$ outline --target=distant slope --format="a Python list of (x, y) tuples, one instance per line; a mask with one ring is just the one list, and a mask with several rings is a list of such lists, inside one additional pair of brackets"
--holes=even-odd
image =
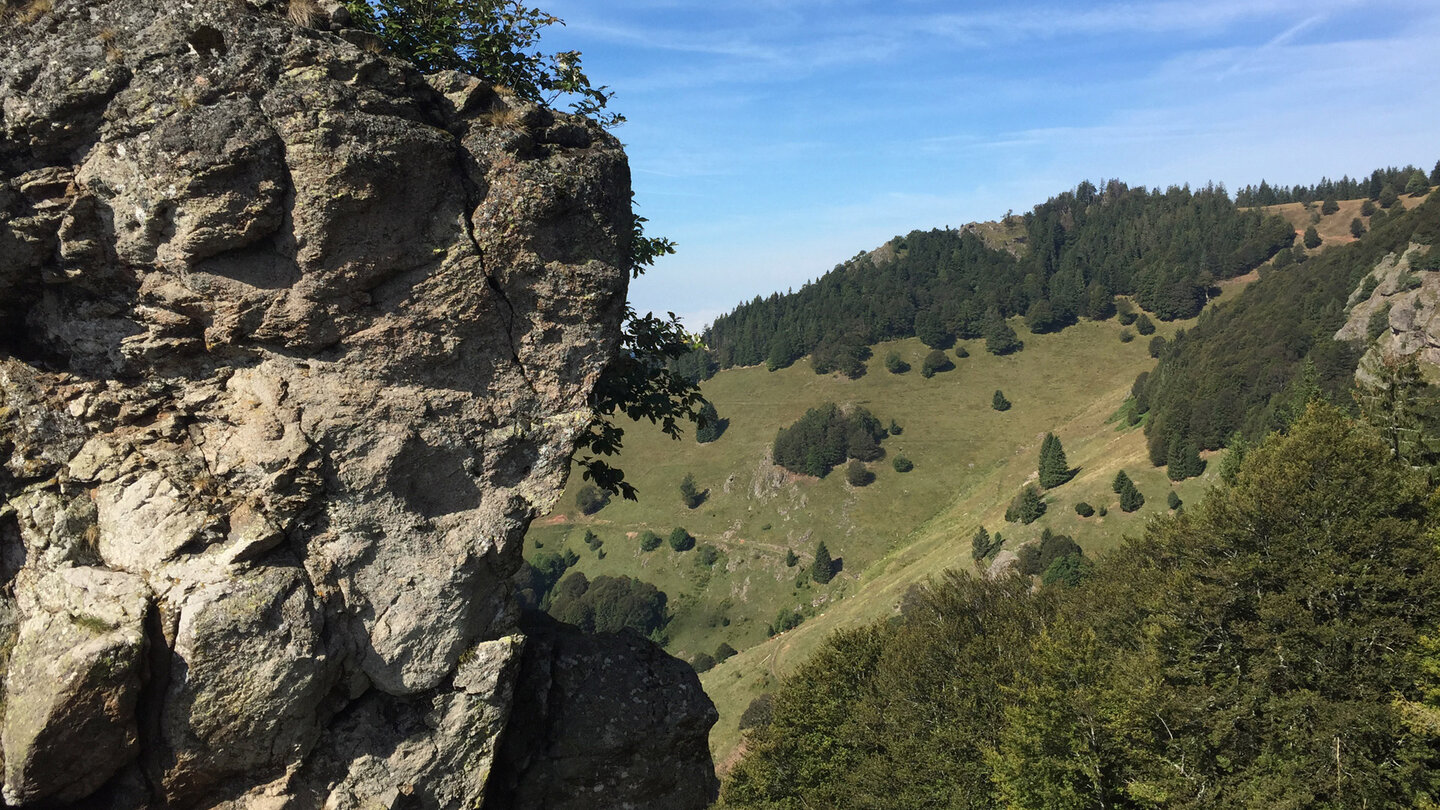
[[(1003, 555), (1049, 530), (1073, 536), (1091, 555), (1101, 554), (1166, 507), (1172, 489), (1186, 505), (1197, 502), (1216, 473), (1216, 453), (1203, 477), (1172, 484), (1153, 460), (1141, 425), (1178, 423), (1177, 403), (1229, 402), (1239, 425), (1270, 426), (1307, 357), (1317, 364), (1322, 389), (1340, 401), (1356, 356), (1330, 340), (1349, 294), (1380, 255), (1436, 226), (1429, 202), (1406, 198), (1399, 214), (1382, 214), (1373, 232), (1353, 244), (1330, 237), (1304, 264), (1276, 265), (1293, 254), (1283, 250), (1258, 270), (1215, 283), (1208, 309), (1200, 318), (1159, 323), (1156, 336), (1166, 338), (1159, 367), (1147, 350), (1152, 342), (1110, 317), (1079, 322), (1058, 332), (1033, 334), (1017, 316), (1008, 319), (1027, 345), (1018, 355), (993, 356), (974, 338), (960, 340), (967, 358), (948, 352), (957, 368), (924, 380), (918, 370), (929, 347), (913, 336), (876, 344), (859, 380), (795, 366), (768, 372), (763, 365), (723, 370), (701, 386), (729, 424), (715, 443), (673, 442), (649, 425), (629, 425), (619, 464), (642, 493), (639, 503), (614, 502), (587, 518), (575, 508), (578, 474), (555, 513), (533, 526), (526, 547), (527, 560), (568, 550), (585, 576), (628, 575), (652, 583), (668, 594), (671, 620), (663, 632), (668, 650), (689, 660), (716, 653), (722, 643), (741, 651), (701, 677), (722, 712), (711, 746), (722, 761), (740, 744), (738, 718), (748, 704), (806, 658), (831, 631), (892, 614), (910, 587), (947, 568), (974, 570), (969, 539), (980, 525), (1007, 538)], [(884, 441), (886, 458), (870, 464), (876, 482), (858, 489), (847, 484), (841, 469), (820, 480), (796, 475), (771, 464), (768, 451), (777, 431), (823, 402), (864, 406), (886, 423), (894, 419), (904, 431)], [(942, 245), (952, 244), (1006, 272), (1019, 232), (994, 228), (915, 235), (861, 257), (872, 272), (924, 255), (944, 264)], [(1003, 522), (1006, 505), (1027, 481), (1034, 482), (1039, 445), (1047, 431), (1060, 437), (1078, 476), (1047, 494), (1047, 514), (1029, 527)], [(1110, 483), (1120, 468), (1136, 481), (1147, 502), (1134, 514), (1121, 513)], [(679, 525), (696, 538), (697, 550), (640, 549), (640, 533), (668, 534)], [(807, 571), (820, 541), (841, 564), (835, 580), (823, 586), (810, 581)], [(1254, 220), (1294, 235), (1302, 204), (1254, 214)], [(678, 485), (688, 472), (708, 495), (695, 510), (683, 505)], [(794, 612), (803, 623), (772, 638), (766, 631)], [(912, 367), (904, 375), (888, 373), (885, 360), (892, 352)], [(1003, 414), (989, 407), (997, 387), (1015, 404)], [(1084, 519), (1073, 509), (1080, 500), (1109, 511)], [(1149, 372), (1140, 403), (1130, 400), (1137, 374)], [(915, 462), (912, 472), (898, 473), (890, 463), (899, 454)], [(1332, 218), (1360, 208), (1359, 200), (1342, 202)], [(854, 264), (842, 274), (850, 284), (865, 278)], [(705, 564), (700, 549), (714, 548), (714, 564)], [(588, 530), (600, 541), (592, 548), (581, 542)]]
[(955, 337), (978, 338), (987, 311), (1006, 317), (1023, 315), (1046, 322), (1045, 331), (1062, 328), (1083, 316), (1100, 315), (1116, 294), (1133, 296), (1141, 306), (1165, 319), (1194, 317), (1206, 301), (1206, 291), (1217, 281), (1246, 273), (1292, 242), (1294, 231), (1280, 216), (1237, 208), (1222, 188), (1147, 190), (1112, 181), (1102, 190), (1087, 182), (1003, 223), (952, 230), (917, 231), (852, 259), (794, 293), (757, 298), (716, 319), (705, 335), (719, 368), (767, 363), (772, 368), (787, 366), (799, 358), (833, 344), (867, 344), (916, 335), (933, 347), (946, 348)]
[[(955, 359), (956, 369), (924, 380), (918, 370), (927, 348), (914, 338), (878, 345), (867, 375), (855, 381), (798, 367), (769, 373), (762, 367), (724, 370), (702, 388), (731, 424), (717, 442), (671, 441), (646, 424), (629, 427), (620, 464), (641, 492), (639, 503), (615, 501), (589, 518), (579, 514), (573, 497), (583, 483), (575, 476), (556, 514), (536, 523), (527, 541), (526, 557), (569, 549), (587, 577), (630, 574), (666, 591), (674, 618), (666, 629), (669, 651), (687, 659), (714, 652), (722, 641), (743, 652), (702, 678), (723, 715), (712, 736), (717, 756), (725, 756), (739, 739), (737, 719), (748, 703), (794, 667), (831, 630), (890, 613), (909, 586), (949, 567), (972, 568), (970, 539), (979, 525), (1004, 534), (1010, 552), (1048, 528), (1071, 535), (1091, 554), (1104, 552), (1124, 533), (1134, 534), (1148, 517), (1165, 511), (1170, 482), (1146, 461), (1144, 438), (1138, 427), (1123, 430), (1116, 416), (1137, 373), (1153, 367), (1144, 339), (1121, 342), (1123, 327), (1114, 318), (1044, 335), (1026, 335), (1027, 350), (1004, 358), (986, 354), (978, 341), (965, 341), (970, 357)], [(821, 480), (796, 476), (768, 463), (768, 452), (777, 430), (824, 401), (864, 405), (886, 423), (893, 418), (904, 430), (883, 443), (888, 457), (870, 465), (878, 480), (863, 489), (848, 486), (840, 469)], [(1047, 430), (1059, 436), (1079, 476), (1051, 492), (1048, 515), (1028, 527), (1004, 522), (1005, 505), (1036, 472), (1040, 442)], [(713, 568), (701, 564), (696, 551), (640, 550), (638, 534), (649, 529), (664, 537), (678, 525), (721, 553)], [(1133, 515), (1120, 512), (1110, 483), (1122, 466), (1137, 481), (1147, 504)], [(820, 540), (843, 565), (835, 580), (824, 587), (803, 579)], [(691, 511), (680, 500), (679, 483), (688, 471), (710, 496)], [(798, 611), (806, 618), (799, 627), (769, 640), (766, 631), (781, 612)], [(894, 351), (914, 367), (900, 376), (885, 371), (883, 358)], [(1073, 508), (1080, 501), (1110, 508), (1106, 517), (1079, 518)], [(1187, 502), (1203, 491), (1203, 478), (1172, 485)], [(992, 393), (999, 387), (1014, 404), (1004, 413), (991, 409)], [(890, 461), (902, 453), (916, 465), (909, 473), (896, 473)], [(602, 541), (603, 558), (581, 541), (588, 529)], [(1158, 334), (1172, 336), (1185, 322), (1160, 325)], [(787, 549), (798, 557), (795, 567), (785, 565)]]
[[(1363, 237), (1323, 251), (1304, 263), (1262, 270), (1260, 278), (1236, 304), (1208, 313), (1179, 340), (1172, 342), (1157, 369), (1144, 380), (1141, 411), (1150, 410), (1146, 427), (1151, 460), (1163, 464), (1173, 443), (1190, 440), (1207, 449), (1221, 448), (1236, 431), (1252, 441), (1278, 426), (1293, 382), (1308, 362), (1314, 371), (1314, 385), (1342, 405), (1364, 346), (1333, 341), (1332, 337), (1347, 320), (1347, 299), (1385, 255), (1403, 251), (1412, 240), (1431, 244), (1440, 230), (1440, 195), (1402, 199)], [(1358, 208), (1355, 200), (1344, 205)]]

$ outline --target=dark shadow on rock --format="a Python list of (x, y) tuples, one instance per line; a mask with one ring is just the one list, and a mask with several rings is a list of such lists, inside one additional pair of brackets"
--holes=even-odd
[(692, 667), (634, 632), (590, 635), (538, 611), (525, 614), (520, 624), (527, 637), (510, 720), (501, 742), (483, 810), (590, 810), (594, 808), (653, 808), (657, 810), (702, 810), (718, 796), (718, 785), (708, 747), (708, 733), (718, 716)]

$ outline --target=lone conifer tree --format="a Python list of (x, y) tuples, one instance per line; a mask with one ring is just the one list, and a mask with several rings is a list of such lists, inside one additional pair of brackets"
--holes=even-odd
[(991, 539), (987, 530), (982, 526), (977, 529), (972, 539), (972, 558), (977, 562), (981, 561), (989, 555), (991, 548)]
[(812, 579), (819, 584), (828, 584), (834, 576), (834, 566), (833, 561), (825, 544), (822, 540), (818, 546), (811, 570)]
[(1303, 236), (1303, 243), (1307, 249), (1313, 249), (1321, 246), (1322, 240), (1316, 228), (1312, 225), (1307, 228)]
[(698, 490), (693, 474), (687, 473), (682, 480), (679, 488), (682, 500), (686, 507), (690, 509), (696, 509), (704, 500), (704, 494)]
[(1038, 473), (1041, 487), (1048, 489), (1060, 486), (1068, 481), (1072, 476), (1064, 450), (1060, 440), (1051, 433), (1047, 433), (1042, 443), (1039, 460)]
[(1145, 500), (1143, 495), (1127, 477), (1124, 487), (1120, 492), (1120, 505), (1122, 510), (1128, 513), (1136, 511), (1143, 506)]
[(1112, 482), (1112, 490), (1117, 493), (1122, 492), (1125, 487), (1130, 485), (1130, 479), (1123, 469), (1118, 471)]
[(1028, 524), (1038, 519), (1046, 510), (1046, 505), (1033, 485), (1026, 485), (1012, 502), (1007, 510), (1005, 517), (1007, 521)]
[(992, 398), (992, 408), (997, 411), (1007, 411), (1011, 406), (1011, 402), (1006, 398), (1001, 390), (997, 389)]
[(695, 440), (700, 443), (708, 443), (717, 440), (728, 425), (728, 420), (722, 420), (713, 404), (706, 399), (701, 406), (700, 413), (702, 421), (695, 431)]

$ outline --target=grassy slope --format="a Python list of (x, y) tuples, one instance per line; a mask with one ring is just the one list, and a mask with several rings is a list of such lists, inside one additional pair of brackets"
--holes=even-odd
[[(1318, 201), (1307, 207), (1304, 203), (1292, 203), (1268, 207), (1266, 210), (1284, 217), (1296, 230), (1297, 236), (1301, 236), (1308, 227), (1314, 225), (1322, 240), (1319, 250), (1350, 243), (1356, 241), (1350, 230), (1351, 221), (1358, 216), (1369, 228), (1369, 217), (1360, 216), (1364, 199), (1339, 201), (1339, 211), (1325, 216), (1319, 216), (1321, 205)], [(1423, 195), (1401, 195), (1397, 205), (1407, 209), (1413, 208), (1423, 200)], [(1296, 245), (1301, 244), (1301, 240), (1297, 238)]]
[[(701, 677), (722, 716), (711, 734), (712, 749), (723, 769), (739, 743), (738, 716), (753, 698), (803, 662), (832, 631), (890, 615), (910, 586), (950, 567), (971, 570), (970, 537), (980, 524), (1003, 533), (1011, 550), (1048, 528), (1071, 535), (1091, 554), (1102, 554), (1165, 509), (1166, 492), (1173, 487), (1185, 502), (1197, 502), (1216, 473), (1175, 485), (1148, 463), (1142, 431), (1118, 428), (1114, 416), (1137, 373), (1153, 367), (1146, 336), (1122, 344), (1118, 322), (1082, 323), (1055, 335), (1029, 335), (1016, 320), (1027, 349), (1008, 358), (990, 356), (979, 341), (964, 342), (972, 356), (955, 361), (958, 368), (925, 381), (917, 372), (927, 348), (913, 339), (875, 346), (868, 375), (857, 381), (813, 374), (806, 361), (772, 374), (759, 367), (726, 370), (702, 387), (731, 425), (721, 440), (709, 445), (671, 441), (647, 424), (630, 427), (620, 464), (641, 491), (640, 503), (616, 502), (586, 519), (572, 505), (581, 480), (575, 476), (555, 513), (532, 527), (526, 551), (573, 549), (585, 574), (629, 574), (653, 583), (670, 595), (669, 651), (687, 659), (727, 641), (742, 652)], [(766, 462), (774, 432), (825, 401), (866, 406), (884, 421), (897, 420), (905, 432), (886, 441), (887, 458), (870, 465), (878, 480), (863, 489), (848, 487), (840, 470), (821, 480), (795, 476)], [(1034, 479), (1039, 443), (1047, 430), (1061, 437), (1077, 478), (1048, 494), (1048, 514), (1030, 527), (1003, 523), (1004, 507), (1023, 484)], [(642, 554), (634, 537), (645, 528), (663, 535), (679, 524), (723, 553), (713, 570), (698, 565), (693, 552), (676, 554), (667, 546)], [(1316, 223), (1325, 248), (1353, 241), (1348, 228), (1363, 202), (1353, 199)], [(803, 575), (820, 539), (844, 567), (829, 586), (818, 586)], [(1110, 484), (1116, 470), (1124, 468), (1147, 498), (1144, 508), (1129, 516), (1121, 512)], [(681, 505), (677, 484), (688, 471), (711, 496), (695, 511)], [(768, 639), (766, 628), (780, 610), (801, 609), (808, 619), (795, 630)], [(1271, 207), (1302, 232), (1320, 205)], [(1223, 306), (1258, 276), (1254, 273), (1221, 283)], [(896, 351), (915, 368), (902, 376), (884, 371), (884, 357)], [(1014, 230), (986, 222), (981, 236), (1003, 247)], [(1110, 507), (1107, 517), (1079, 518), (1072, 507), (1079, 501)], [(994, 389), (1002, 388), (1015, 407), (1001, 414), (988, 407)], [(604, 540), (603, 559), (579, 541), (587, 528)], [(889, 463), (899, 453), (916, 462), (913, 472), (898, 475)], [(1159, 324), (1159, 334), (1169, 336), (1188, 323)], [(794, 569), (784, 565), (787, 548), (801, 559)]]
[[(955, 361), (957, 369), (925, 380), (917, 372), (927, 348), (913, 339), (876, 346), (869, 373), (860, 380), (815, 375), (805, 362), (772, 374), (761, 367), (727, 370), (704, 384), (704, 392), (732, 422), (720, 440), (710, 445), (671, 441), (646, 424), (629, 428), (621, 464), (642, 493), (640, 503), (615, 502), (588, 519), (573, 508), (576, 475), (557, 512), (532, 527), (526, 551), (574, 549), (586, 574), (629, 574), (653, 583), (669, 594), (675, 617), (668, 628), (670, 652), (687, 658), (726, 642), (743, 652), (701, 678), (722, 713), (711, 740), (718, 761), (723, 761), (739, 742), (738, 717), (750, 700), (796, 666), (834, 629), (888, 615), (909, 586), (947, 568), (970, 567), (970, 537), (980, 524), (1003, 533), (1011, 550), (1046, 527), (1074, 536), (1090, 553), (1102, 553), (1126, 533), (1137, 534), (1147, 517), (1164, 511), (1168, 480), (1147, 462), (1140, 430), (1119, 430), (1111, 419), (1139, 372), (1153, 367), (1145, 336), (1122, 344), (1118, 322), (1079, 324), (1054, 335), (1026, 335), (1026, 350), (1010, 357), (989, 356), (980, 341), (966, 342), (972, 356)], [(878, 479), (865, 489), (849, 488), (839, 470), (822, 480), (794, 476), (765, 462), (775, 432), (825, 400), (864, 405), (886, 422), (893, 418), (906, 429), (885, 442), (888, 458), (871, 465)], [(1059, 435), (1079, 476), (1051, 493), (1049, 513), (1030, 527), (1003, 523), (1005, 504), (1035, 472), (1040, 441), (1047, 430)], [(714, 570), (698, 566), (694, 552), (676, 554), (667, 545), (647, 554), (640, 551), (634, 534), (648, 528), (664, 536), (677, 524), (724, 552)], [(795, 583), (822, 538), (844, 569), (829, 586)], [(1121, 513), (1109, 482), (1123, 466), (1148, 498), (1137, 514)], [(767, 626), (781, 609), (799, 608), (812, 617), (797, 629), (767, 641)], [(711, 497), (693, 512), (680, 503), (677, 483), (689, 471)], [(1107, 518), (1080, 519), (1072, 507), (1079, 500), (1111, 506)], [(886, 373), (882, 361), (893, 350), (917, 368), (901, 376)], [(579, 542), (587, 527), (604, 540), (603, 559)], [(1015, 407), (1003, 414), (990, 409), (994, 389), (1002, 388)], [(1205, 483), (1197, 479), (1177, 487), (1183, 500), (1199, 498)], [(903, 476), (893, 470), (888, 457), (907, 455), (916, 468)], [(783, 564), (787, 547), (802, 559), (795, 569)], [(1158, 334), (1169, 335), (1185, 323), (1161, 324)], [(1232, 298), (1242, 283), (1227, 284), (1222, 300)]]

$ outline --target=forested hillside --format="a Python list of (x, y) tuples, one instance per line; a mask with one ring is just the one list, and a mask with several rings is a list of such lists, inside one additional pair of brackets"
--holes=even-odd
[(1433, 244), (1440, 235), (1440, 196), (1433, 195), (1407, 211), (1397, 207), (1360, 240), (1322, 252), (1304, 262), (1267, 270), (1234, 304), (1205, 312), (1194, 328), (1169, 342), (1155, 371), (1140, 375), (1135, 387), (1137, 416), (1148, 413), (1146, 428), (1152, 463), (1165, 464), (1171, 447), (1191, 441), (1203, 449), (1222, 448), (1236, 433), (1252, 442), (1288, 421), (1316, 391), (1340, 405), (1350, 405), (1348, 391), (1364, 346), (1335, 341), (1333, 335), (1345, 321), (1347, 299), (1382, 258), (1415, 242)]
[[(714, 358), (690, 358), (686, 371), (704, 377), (709, 368), (766, 363), (773, 369), (787, 366), (808, 353), (820, 358), (847, 357), (878, 341), (915, 335), (934, 348), (948, 348), (958, 338), (990, 337), (1007, 316), (1024, 315), (1033, 333), (1060, 330), (1082, 316), (1102, 319), (1114, 313), (1114, 296), (1131, 295), (1141, 306), (1164, 319), (1191, 318), (1201, 310), (1215, 281), (1246, 273), (1292, 243), (1295, 233), (1282, 218), (1236, 207), (1222, 187), (1148, 189), (1110, 180), (1102, 189), (1086, 182), (1005, 223), (1020, 232), (1021, 256), (989, 246), (970, 229), (917, 231), (889, 243), (884, 251), (857, 256), (797, 292), (756, 299), (717, 319), (705, 335)], [(1016, 347), (1000, 343), (999, 354)]]
[(1364, 198), (1378, 200), (1385, 195), (1387, 186), (1392, 194), (1416, 193), (1422, 184), (1429, 186), (1440, 185), (1440, 161), (1428, 175), (1413, 165), (1401, 168), (1389, 167), (1375, 170), (1368, 177), (1351, 178), (1347, 175), (1338, 180), (1324, 179), (1312, 185), (1274, 186), (1263, 180), (1257, 185), (1247, 185), (1236, 192), (1236, 204), (1242, 206), (1269, 206), (1290, 203), (1307, 203)]
[(1440, 787), (1435, 696), (1440, 693), (1435, 645), (1425, 640), (1440, 620), (1440, 563), (1431, 540), (1437, 517), (1421, 478), (1393, 460), (1380, 438), (1330, 406), (1316, 405), (1285, 435), (1276, 434), (1248, 455), (1231, 484), (1219, 486), (1197, 508), (1150, 522), (1141, 538), (1102, 558), (1079, 588), (1056, 584), (1035, 592), (1027, 578), (976, 579), (954, 573), (907, 599), (902, 617), (835, 634), (753, 717), (748, 754), (732, 773), (722, 795), (724, 806), (740, 808), (854, 807), (1430, 807)]

